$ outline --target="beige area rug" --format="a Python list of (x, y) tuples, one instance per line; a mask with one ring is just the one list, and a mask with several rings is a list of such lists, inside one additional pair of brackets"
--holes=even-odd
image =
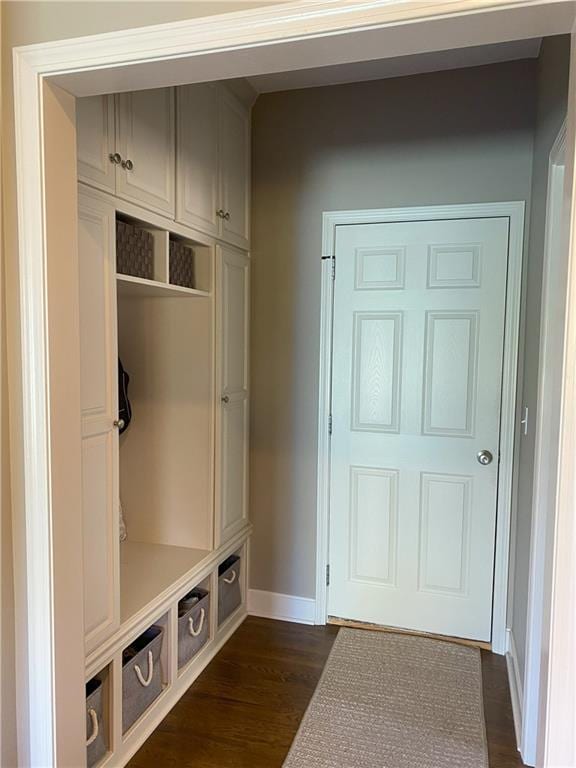
[(414, 636), (350, 629), (340, 629), (323, 673), (285, 763), (284, 768), (488, 768), (488, 762), (482, 694), (481, 659), (479, 649)]

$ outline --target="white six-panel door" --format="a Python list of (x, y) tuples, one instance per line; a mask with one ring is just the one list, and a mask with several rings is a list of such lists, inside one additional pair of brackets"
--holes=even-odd
[(82, 506), (86, 652), (90, 652), (119, 626), (119, 514), (118, 433), (114, 426), (117, 415), (117, 356), (115, 246), (115, 208), (80, 188), (79, 197), (79, 269), (82, 451)]
[(356, 620), (486, 641), (491, 639), (491, 626), (502, 369), (508, 241), (508, 218), (355, 225), (337, 228), (334, 306), (331, 490), (329, 615)]

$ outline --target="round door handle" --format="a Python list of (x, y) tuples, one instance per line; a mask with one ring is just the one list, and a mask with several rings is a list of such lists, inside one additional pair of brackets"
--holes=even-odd
[(113, 421), (113, 426), (118, 429), (123, 429), (125, 425), (125, 423), (124, 419), (119, 418), (121, 419), (117, 419)]
[(229, 403), (230, 399), (228, 395), (223, 395), (221, 398), (221, 402), (226, 404)]
[(481, 465), (485, 466), (490, 464), (493, 460), (493, 455), (490, 451), (486, 450), (480, 450), (477, 455), (477, 460)]
[(117, 152), (113, 153), (112, 152), (109, 156), (110, 161), (114, 164), (121, 164), (122, 160), (121, 155)]
[(134, 167), (133, 162), (129, 159), (125, 161), (122, 161), (122, 166), (125, 170), (132, 171)]

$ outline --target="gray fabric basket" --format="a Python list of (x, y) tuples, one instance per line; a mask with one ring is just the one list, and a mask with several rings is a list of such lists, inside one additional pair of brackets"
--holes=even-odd
[(242, 600), (240, 583), (241, 571), (241, 558), (237, 555), (233, 555), (219, 565), (218, 594), (218, 624), (221, 625), (240, 605)]
[[(210, 626), (210, 593), (204, 589), (196, 588), (182, 599), (179, 603), (178, 634), (178, 667), (181, 668), (193, 658), (208, 641)], [(199, 599), (195, 604), (188, 608), (187, 601), (196, 597)]]
[(93, 768), (103, 757), (106, 754), (107, 750), (103, 732), (103, 694), (102, 683), (98, 678), (94, 678), (86, 684), (86, 738), (87, 764), (88, 768)]
[(164, 629), (159, 626), (152, 626), (136, 639), (123, 653), (123, 669), (122, 673), (123, 691), (123, 733), (128, 730), (162, 692), (162, 678), (160, 660)]

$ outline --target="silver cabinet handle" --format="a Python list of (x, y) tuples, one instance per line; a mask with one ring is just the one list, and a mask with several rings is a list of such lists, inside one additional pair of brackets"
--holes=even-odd
[(134, 167), (134, 166), (133, 162), (129, 159), (125, 161), (122, 161), (121, 165), (125, 170), (132, 171)]
[(125, 423), (124, 419), (119, 418), (121, 419), (117, 419), (113, 421), (113, 426), (118, 429), (123, 429), (125, 425)]
[(231, 216), (230, 212), (226, 211), (224, 214), (223, 218), (228, 221), (230, 220)]
[(221, 398), (221, 402), (224, 403), (229, 403), (230, 399), (228, 395), (223, 395)]
[(117, 165), (122, 163), (122, 159), (121, 155), (117, 152), (109, 154), (109, 158), (112, 163)]
[(225, 213), (223, 209), (217, 209), (216, 214), (219, 218), (225, 218)]
[(493, 455), (490, 451), (486, 450), (480, 450), (477, 455), (477, 460), (481, 465), (486, 466), (493, 462)]

